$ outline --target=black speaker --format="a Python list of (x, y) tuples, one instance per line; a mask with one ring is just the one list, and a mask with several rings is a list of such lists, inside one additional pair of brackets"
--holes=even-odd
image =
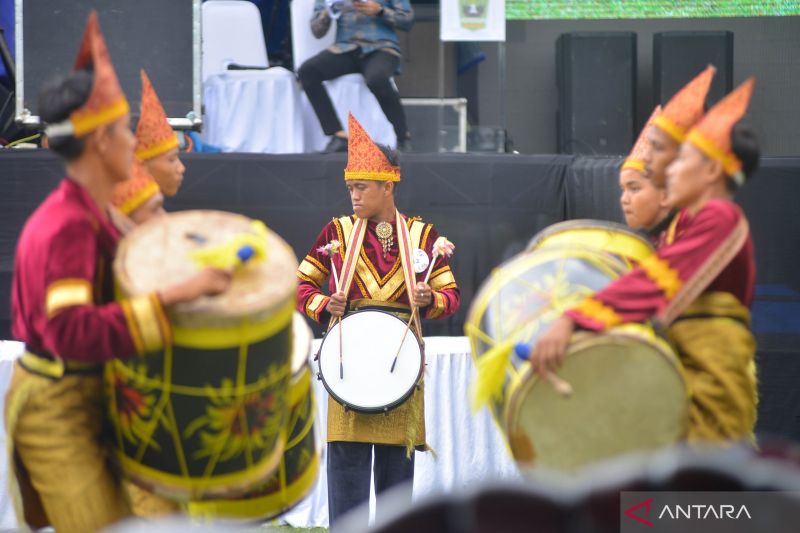
[(602, 155), (620, 155), (628, 153), (634, 141), (635, 128), (636, 74), (636, 34), (631, 32), (578, 32), (561, 34), (556, 43), (556, 71), (559, 99), (557, 118), (558, 153)]
[(705, 68), (709, 64), (714, 65), (717, 69), (706, 100), (706, 106), (712, 105), (733, 89), (733, 33), (729, 31), (673, 31), (655, 33), (653, 41), (653, 69), (654, 75), (653, 84), (656, 102), (663, 105), (679, 90)]

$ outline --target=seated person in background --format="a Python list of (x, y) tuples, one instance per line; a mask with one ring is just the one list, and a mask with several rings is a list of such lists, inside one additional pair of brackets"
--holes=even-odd
[(401, 53), (395, 29), (409, 31), (415, 18), (409, 0), (316, 0), (311, 26), (313, 34), (319, 39), (326, 34), (333, 18), (337, 19), (335, 44), (304, 62), (297, 74), (325, 133), (332, 137), (324, 152), (343, 152), (347, 150), (347, 135), (341, 124), (328, 94), (322, 82), (352, 73), (361, 73), (395, 131), (399, 150), (406, 150), (409, 137), (404, 111), (399, 96), (390, 78), (400, 70)]

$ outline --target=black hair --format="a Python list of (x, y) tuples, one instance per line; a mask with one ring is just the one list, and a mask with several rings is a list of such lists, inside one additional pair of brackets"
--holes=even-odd
[[(89, 98), (93, 83), (93, 71), (83, 69), (52, 79), (45, 84), (39, 93), (38, 102), (39, 115), (44, 124), (54, 124), (67, 120), (72, 112), (80, 108)], [(85, 138), (77, 138), (72, 135), (48, 136), (48, 147), (67, 161), (75, 160), (84, 152)]]
[(754, 129), (748, 124), (740, 120), (732, 129), (731, 134), (731, 144), (733, 152), (742, 164), (741, 172), (745, 175), (745, 180), (750, 180), (759, 166), (760, 150), (758, 140)]
[[(395, 150), (386, 145), (375, 143), (376, 145), (386, 158), (390, 165), (395, 167), (399, 167), (399, 153)], [(400, 182), (394, 181), (393, 194), (396, 194), (399, 183)]]
[(390, 165), (397, 167), (399, 166), (399, 155), (397, 151), (383, 144), (375, 143), (378, 148), (379, 148), (386, 158)]

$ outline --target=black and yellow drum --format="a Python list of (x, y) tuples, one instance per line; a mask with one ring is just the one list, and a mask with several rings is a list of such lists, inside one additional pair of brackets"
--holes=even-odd
[[(507, 438), (514, 457), (521, 466), (537, 465), (566, 470), (573, 470), (596, 460), (634, 449), (650, 449), (657, 443), (675, 442), (685, 431), (687, 395), (677, 360), (671, 349), (645, 326), (619, 334), (593, 337), (571, 346), (562, 378), (573, 387), (574, 395), (568, 398), (559, 395), (550, 383), (542, 384), (532, 373), (528, 362), (512, 355), (514, 344), (533, 345), (550, 325), (567, 310), (603, 288), (653, 252), (649, 243), (627, 229), (610, 223), (590, 221), (556, 224), (540, 233), (527, 250), (495, 269), (479, 290), (468, 313), (465, 327), (479, 371), (478, 380), (486, 379), (484, 358), (500, 361), (500, 384), (490, 402), (491, 411)], [(646, 437), (632, 445), (622, 426), (635, 433), (643, 415), (612, 403), (613, 393), (640, 395), (639, 385), (647, 383), (657, 395), (651, 397), (654, 402), (678, 400), (675, 404), (680, 415), (663, 416), (671, 431), (654, 430), (653, 441)], [(644, 377), (641, 382), (627, 383), (638, 372), (653, 372), (652, 381), (663, 383), (666, 390), (661, 391)], [(633, 408), (658, 411), (642, 397), (630, 395)], [(539, 410), (560, 415), (549, 420)], [(598, 424), (607, 426), (606, 430), (598, 431)], [(566, 443), (576, 439), (572, 448)]]
[(311, 350), (312, 333), (302, 316), (295, 312), (293, 329), (294, 333), (294, 347), (292, 359), (293, 378), (289, 391), (290, 412), (286, 434), (288, 438), (282, 460), (277, 471), (261, 486), (236, 499), (224, 499), (190, 502), (187, 506), (187, 513), (200, 520), (211, 519), (269, 520), (287, 512), (311, 492), (316, 482), (320, 464), (320, 439), (315, 423), (316, 405), (309, 361)]
[(550, 248), (588, 248), (606, 254), (610, 254), (622, 260), (630, 267), (634, 266), (649, 256), (654, 252), (653, 246), (643, 237), (626, 226), (614, 222), (583, 219), (577, 219), (554, 224), (536, 234), (530, 241), (527, 247), (527, 251)]
[(241, 495), (271, 475), (280, 463), (286, 439), (284, 433), (289, 412), (288, 393), (291, 378), (292, 324), (296, 290), (295, 271), (297, 264), (293, 251), (279, 236), (245, 216), (213, 211), (186, 211), (155, 219), (134, 229), (121, 243), (114, 266), (120, 295), (127, 297), (145, 294), (184, 280), (201, 268), (196, 261), (197, 253), (224, 248), (240, 239), (249, 239), (264, 250), (263, 256), (237, 267), (231, 288), (222, 295), (175, 306), (169, 313), (174, 343), (161, 352), (106, 365), (108, 408), (116, 447), (115, 455), (125, 474), (138, 484), (158, 494), (179, 501)]

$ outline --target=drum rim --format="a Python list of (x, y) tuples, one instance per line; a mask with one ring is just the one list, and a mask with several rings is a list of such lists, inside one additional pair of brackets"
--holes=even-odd
[[(321, 341), (316, 356), (318, 370), (317, 375), (330, 396), (345, 409), (365, 414), (378, 414), (388, 412), (403, 404), (412, 396), (423, 377), (425, 365), (425, 358), (424, 345), (420, 340), (413, 328), (409, 328), (409, 334), (413, 335), (420, 349), (420, 367), (413, 385), (405, 392), (401, 398), (396, 401), (379, 408), (366, 408), (354, 406), (346, 402), (333, 392), (331, 388), (328, 384), (322, 371), (322, 348), (332, 328), (329, 328), (325, 333)], [(403, 322), (403, 320), (391, 313), (385, 311), (372, 309), (363, 309), (346, 314), (342, 319), (361, 313), (381, 313)]]
[[(211, 306), (194, 309), (182, 309), (180, 304), (176, 310), (170, 310), (169, 317), (171, 323), (180, 327), (192, 329), (208, 327), (206, 316), (210, 309), (213, 313), (214, 322), (223, 321), (230, 324), (237, 324), (245, 319), (255, 320), (268, 319), (281, 310), (287, 301), (294, 300), (296, 293), (288, 283), (283, 294), (269, 306), (258, 309), (253, 309), (251, 313), (233, 312)], [(125, 238), (120, 240), (112, 265), (118, 294), (125, 298), (132, 298), (140, 295), (131, 290), (133, 285), (129, 272), (124, 263), (130, 251), (132, 239)], [(236, 218), (249, 222), (257, 220), (242, 214), (214, 209), (190, 209), (168, 213), (166, 217), (182, 218), (204, 214)], [(282, 236), (270, 228), (266, 229), (273, 236), (292, 260), (295, 267), (298, 263), (295, 252)], [(158, 222), (158, 218), (133, 228), (125, 237), (139, 233)], [(199, 316), (201, 324), (195, 324)]]
[[(503, 402), (500, 426), (508, 443), (513, 459), (517, 462), (516, 448), (508, 437), (510, 430), (519, 414), (525, 395), (520, 393), (530, 390), (539, 380), (535, 374), (531, 365), (527, 363), (518, 370), (517, 374), (509, 381), (507, 398)], [(685, 435), (689, 424), (689, 405), (690, 399), (688, 385), (679, 356), (664, 339), (655, 335), (655, 339), (646, 339), (648, 343), (665, 361), (669, 363), (669, 367), (684, 385), (686, 402), (685, 407), (685, 413), (681, 433)], [(600, 337), (609, 337), (622, 342), (643, 338), (630, 330), (621, 329), (608, 331), (602, 334), (587, 332), (578, 333), (576, 340), (568, 347), (567, 356), (591, 346), (594, 340)], [(535, 444), (531, 441), (535, 454), (536, 450)]]
[[(576, 249), (558, 246), (540, 250), (538, 255), (524, 253), (518, 254), (494, 268), (478, 289), (475, 294), (466, 315), (465, 322), (465, 333), (470, 340), (472, 360), (476, 362), (479, 358), (474, 341), (474, 335), (468, 330), (473, 329), (483, 332), (480, 326), (481, 318), (485, 315), (493, 297), (499, 293), (504, 283), (492, 281), (496, 272), (516, 262), (531, 261), (535, 259), (539, 260), (538, 264), (554, 259), (571, 259), (582, 260), (595, 259), (607, 262), (603, 266), (611, 270), (618, 268), (617, 276), (622, 276), (626, 271), (624, 261), (612, 255), (601, 254), (596, 250), (589, 248)], [(564, 255), (563, 251), (569, 251), (572, 255)], [(609, 278), (609, 284), (617, 278)], [(515, 270), (508, 274), (518, 274)], [(508, 279), (513, 279), (514, 275), (509, 275)]]
[(589, 219), (573, 219), (553, 224), (536, 233), (529, 241), (524, 252), (530, 252), (538, 248), (544, 240), (565, 231), (576, 229), (602, 229), (619, 231), (655, 251), (653, 245), (644, 236), (627, 226), (618, 222), (612, 221)]

